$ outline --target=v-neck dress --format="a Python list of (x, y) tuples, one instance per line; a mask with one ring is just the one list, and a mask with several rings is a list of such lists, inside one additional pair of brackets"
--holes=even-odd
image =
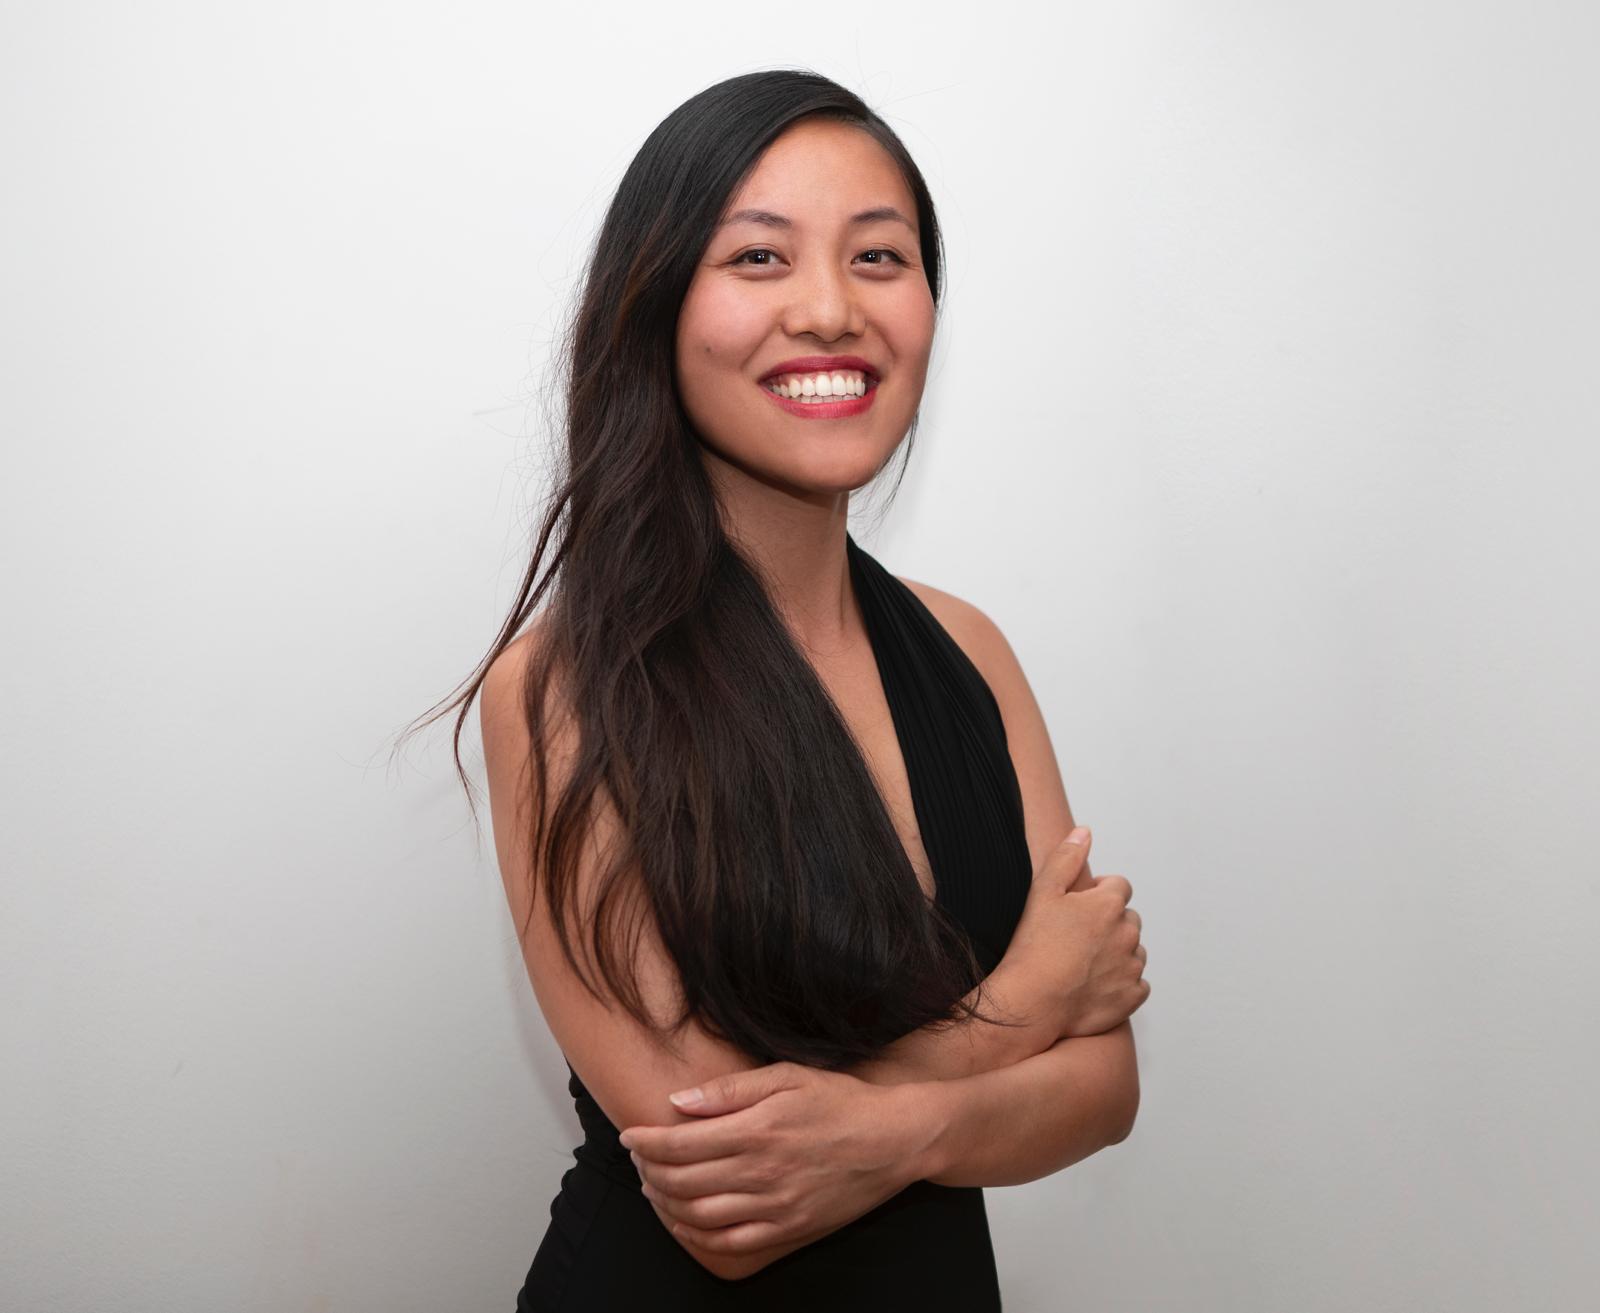
[[(597, 1313), (645, 1307), (658, 1310), (867, 1311), (895, 1309), (981, 1313), (1002, 1308), (983, 1190), (918, 1181), (836, 1231), (735, 1282), (716, 1277), (690, 1256), (668, 1232), (640, 1190), (640, 1179), (612, 1124), (568, 1063), (569, 1087), (584, 1136), (550, 1206), (550, 1219), (518, 1298), (517, 1313)], [(997, 701), (983, 676), (921, 600), (846, 534), (850, 570), (907, 771), (916, 819), (934, 876), (934, 900), (965, 926), (984, 975), (996, 968), (1021, 917), (1032, 877), (1022, 800)]]

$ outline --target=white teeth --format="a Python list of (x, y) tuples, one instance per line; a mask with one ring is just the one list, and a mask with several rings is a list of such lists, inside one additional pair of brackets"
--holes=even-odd
[(858, 370), (806, 375), (786, 375), (768, 381), (763, 385), (778, 395), (815, 404), (837, 398), (864, 395), (867, 390), (866, 376)]

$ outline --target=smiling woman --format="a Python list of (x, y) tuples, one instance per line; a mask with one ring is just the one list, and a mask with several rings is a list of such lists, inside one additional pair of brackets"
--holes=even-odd
[[(1127, 1015), (1143, 1000), (1142, 955), (1125, 879), (1090, 876), (1062, 788), (1040, 712), (1003, 636), (975, 606), (888, 573), (848, 532), (849, 498), (911, 445), (923, 394), (940, 288), (939, 234), (929, 190), (898, 138), (855, 94), (809, 71), (770, 71), (733, 78), (692, 97), (656, 127), (629, 167), (604, 220), (564, 352), (567, 459), (511, 616), (462, 694), (455, 740), (478, 693), (497, 852), (536, 1000), (563, 1052), (582, 1133), (518, 1300), (518, 1309), (999, 1309), (999, 1287), (981, 1187), (1043, 1176), (1124, 1136), (1138, 1099)], [(684, 1110), (667, 1096), (693, 1087), (707, 1096)], [(979, 1132), (1002, 1117), (1013, 1134)]]
[[(883, 133), (865, 131), (861, 123), (816, 113), (792, 121), (760, 154), (710, 235), (686, 290), (676, 325), (675, 383), (720, 495), (749, 498), (734, 470), (758, 470), (766, 488), (776, 480), (791, 497), (841, 499), (871, 480), (902, 444), (920, 407), (934, 334), (938, 269), (937, 234), (931, 200), (900, 149), (886, 149)], [(817, 420), (848, 420), (799, 440), (788, 415)], [(831, 348), (798, 356), (792, 348), (802, 342)]]

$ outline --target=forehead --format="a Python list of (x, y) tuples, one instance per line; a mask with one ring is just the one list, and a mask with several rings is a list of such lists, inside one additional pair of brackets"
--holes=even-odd
[(855, 125), (819, 120), (801, 122), (788, 129), (767, 148), (741, 186), (735, 190), (723, 212), (724, 221), (740, 210), (766, 210), (789, 218), (795, 227), (842, 225), (865, 210), (888, 206), (897, 209), (916, 226), (915, 200), (893, 157), (869, 134)]

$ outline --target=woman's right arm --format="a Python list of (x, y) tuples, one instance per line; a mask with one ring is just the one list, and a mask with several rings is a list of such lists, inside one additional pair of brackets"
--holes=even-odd
[[(493, 663), (480, 689), (480, 720), (496, 850), (510, 908), (518, 931), (533, 912), (522, 947), (525, 964), (541, 1012), (564, 1055), (609, 1120), (616, 1126), (678, 1124), (694, 1120), (669, 1103), (667, 1093), (697, 1085), (716, 1076), (761, 1066), (742, 1050), (712, 1037), (692, 1021), (679, 1034), (676, 1054), (635, 1021), (618, 1002), (597, 999), (575, 975), (558, 942), (542, 895), (531, 901), (531, 797), (525, 797), (530, 743), (522, 702), (522, 679), (536, 631), (513, 642)], [(676, 1014), (682, 992), (677, 972), (657, 934), (652, 916), (641, 916), (638, 950), (632, 960), (643, 999), (651, 1015), (662, 1021)], [(618, 835), (619, 827), (613, 808), (599, 805), (578, 869), (578, 952), (581, 958), (603, 854)], [(577, 738), (553, 691), (547, 744), (550, 796), (556, 798), (566, 781)], [(749, 1271), (745, 1257), (705, 1252), (675, 1236), (696, 1261), (721, 1278), (736, 1279)]]

